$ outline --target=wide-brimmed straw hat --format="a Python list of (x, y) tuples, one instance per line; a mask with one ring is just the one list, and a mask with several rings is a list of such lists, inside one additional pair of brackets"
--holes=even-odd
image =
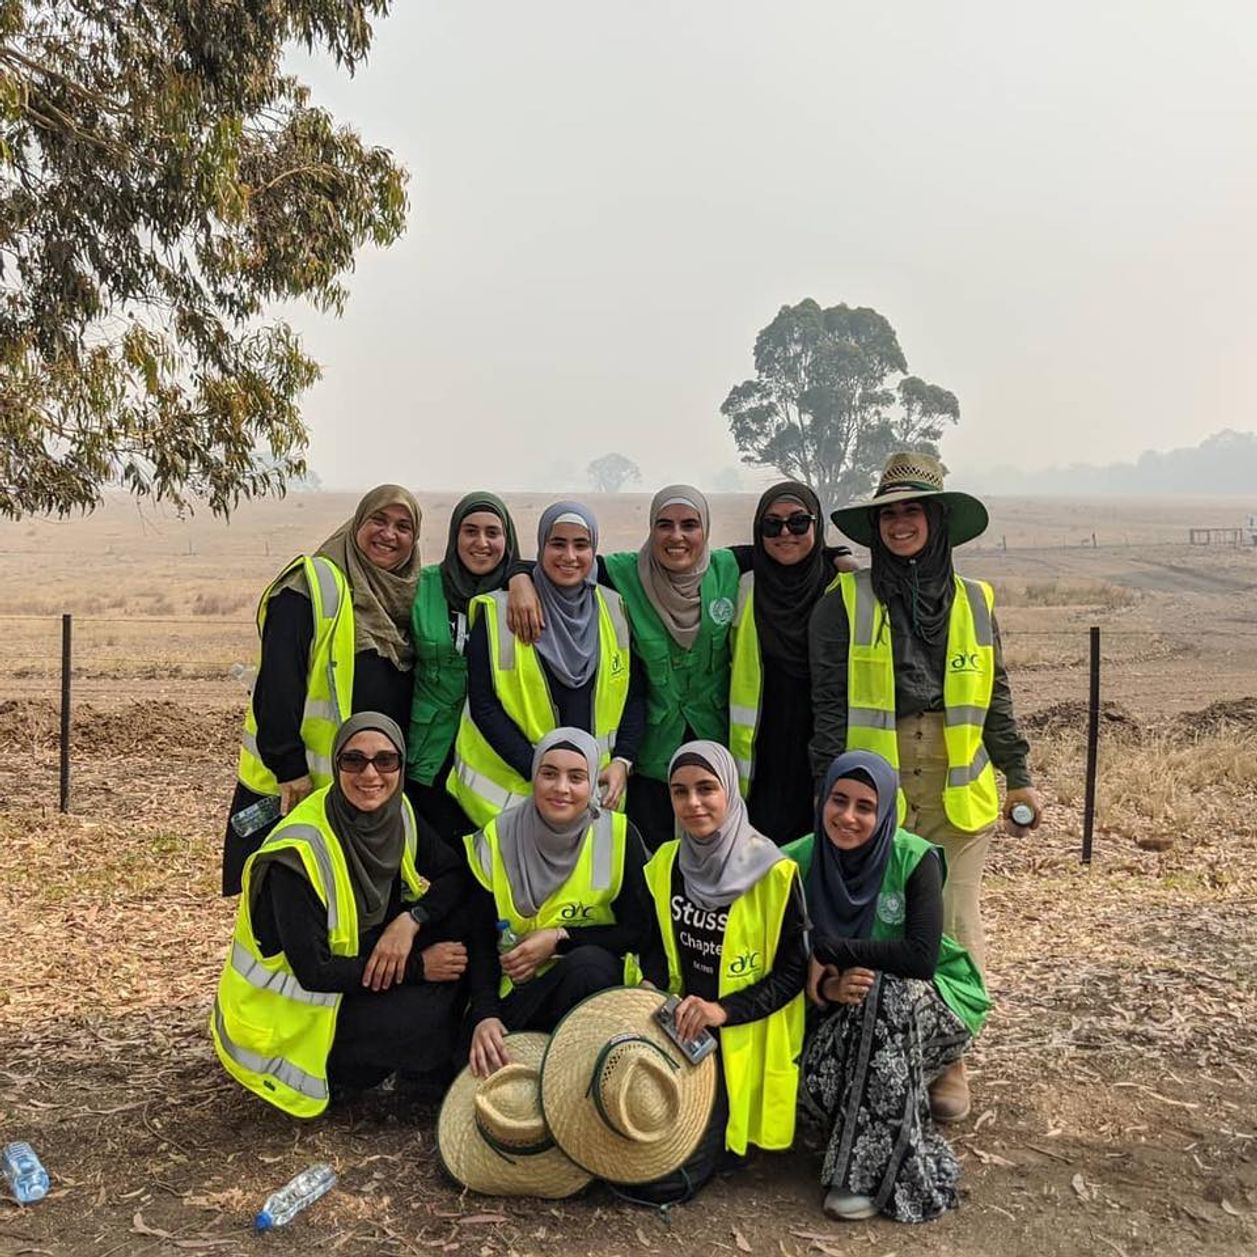
[(573, 1161), (594, 1175), (616, 1183), (637, 1184), (659, 1179), (681, 1166), (695, 1150), (710, 1120), (715, 1097), (717, 1060), (714, 1053), (696, 1065), (690, 1064), (652, 1016), (666, 997), (651, 989), (620, 987), (597, 993), (572, 1009), (554, 1030), (543, 1061), (541, 1085), (543, 1111), (556, 1142)]
[(988, 511), (982, 502), (968, 494), (943, 488), (947, 469), (940, 460), (926, 453), (901, 451), (888, 456), (875, 495), (870, 499), (833, 511), (830, 518), (838, 529), (861, 545), (871, 546), (876, 524), (876, 508), (899, 502), (928, 499), (938, 499), (945, 503), (949, 535), (953, 546), (962, 544), (984, 533), (989, 521)]
[(553, 1199), (569, 1197), (590, 1183), (591, 1175), (572, 1163), (556, 1145), (546, 1126), (540, 1104), (539, 1075), (548, 1040), (544, 1033), (515, 1033), (504, 1038), (510, 1063), (481, 1080), (466, 1067), (453, 1083), (442, 1104), (437, 1127), (438, 1150), (446, 1170), (456, 1181), (478, 1193), (501, 1196), (531, 1196)]

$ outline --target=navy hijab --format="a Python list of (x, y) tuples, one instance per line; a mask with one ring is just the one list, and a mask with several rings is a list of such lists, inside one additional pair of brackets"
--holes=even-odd
[[(898, 826), (897, 797), (899, 774), (886, 759), (875, 753), (857, 750), (844, 752), (832, 762), (826, 774), (816, 807), (813, 854), (806, 886), (807, 906), (814, 933), (819, 938), (868, 939), (872, 934), (878, 897)], [(876, 823), (869, 840), (853, 851), (841, 851), (827, 838), (822, 813), (836, 781), (845, 777), (860, 781), (874, 789), (878, 798)]]

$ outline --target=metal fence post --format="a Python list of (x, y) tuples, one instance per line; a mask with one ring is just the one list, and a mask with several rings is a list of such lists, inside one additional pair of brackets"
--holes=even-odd
[(63, 813), (69, 812), (71, 784), (70, 761), (71, 710), (70, 706), (71, 684), (71, 667), (72, 615), (66, 612), (62, 617), (61, 701), (60, 720), (60, 792), (59, 811)]
[(1093, 834), (1096, 793), (1098, 730), (1100, 708), (1100, 626), (1090, 626), (1090, 681), (1084, 813), (1081, 860), (1085, 864), (1090, 864), (1092, 859)]

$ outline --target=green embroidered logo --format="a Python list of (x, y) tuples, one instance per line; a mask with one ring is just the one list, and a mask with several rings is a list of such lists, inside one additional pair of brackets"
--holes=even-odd
[(904, 897), (900, 892), (882, 892), (879, 896), (876, 913), (879, 919), (889, 925), (899, 925), (903, 923), (906, 917), (906, 906)]

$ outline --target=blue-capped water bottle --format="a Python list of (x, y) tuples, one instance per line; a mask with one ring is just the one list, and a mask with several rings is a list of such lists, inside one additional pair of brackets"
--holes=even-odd
[(285, 1225), (299, 1212), (325, 1194), (337, 1181), (337, 1174), (332, 1167), (324, 1162), (312, 1166), (296, 1176), (287, 1184), (268, 1198), (262, 1210), (256, 1215), (255, 1225), (258, 1230), (266, 1230)]
[(50, 1182), (49, 1176), (30, 1144), (24, 1141), (9, 1143), (0, 1154), (0, 1169), (14, 1199), (20, 1204), (31, 1204), (43, 1199), (49, 1190)]
[[(505, 919), (499, 919), (497, 923), (498, 936), (497, 947), (500, 956), (514, 949), (522, 940), (512, 928), (509, 921)], [(522, 979), (513, 985), (521, 985), (530, 979)]]

